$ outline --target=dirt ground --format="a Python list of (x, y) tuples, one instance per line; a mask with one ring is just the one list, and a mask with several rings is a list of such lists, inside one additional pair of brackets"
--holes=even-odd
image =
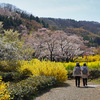
[(51, 89), (45, 93), (40, 95), (40, 96), (35, 98), (35, 100), (100, 100), (100, 84), (96, 84), (89, 82), (88, 81), (88, 85), (87, 87), (83, 87), (82, 83), (82, 79), (81, 82), (81, 86), (79, 88), (75, 86), (75, 81), (73, 80), (67, 80), (62, 86)]

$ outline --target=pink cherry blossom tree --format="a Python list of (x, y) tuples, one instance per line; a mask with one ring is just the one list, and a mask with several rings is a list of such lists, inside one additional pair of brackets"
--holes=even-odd
[(73, 57), (77, 56), (83, 53), (83, 50), (80, 49), (80, 46), (84, 46), (84, 42), (82, 38), (75, 35), (71, 36), (68, 36), (67, 33), (66, 33), (62, 31), (57, 31), (53, 32), (51, 31), (48, 31), (44, 32), (36, 32), (33, 34), (31, 36), (32, 39), (29, 39), (30, 43), (31, 43), (35, 50), (34, 56), (39, 59), (45, 57), (49, 58), (52, 62), (53, 58), (55, 59), (59, 59), (57, 58), (64, 60), (62, 59), (66, 59), (68, 61), (72, 59), (73, 59)]

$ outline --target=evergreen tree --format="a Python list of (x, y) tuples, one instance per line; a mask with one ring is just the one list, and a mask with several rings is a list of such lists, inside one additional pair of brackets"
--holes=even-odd
[(37, 17), (36, 16), (36, 20), (39, 24), (40, 23), (40, 19)]
[(46, 27), (46, 25), (44, 21), (42, 19), (42, 25), (45, 29)]

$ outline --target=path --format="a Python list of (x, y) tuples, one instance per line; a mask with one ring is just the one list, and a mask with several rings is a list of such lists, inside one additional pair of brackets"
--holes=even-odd
[(34, 100), (100, 100), (100, 86), (97, 86), (96, 88), (95, 84), (89, 82), (88, 85), (90, 86), (86, 88), (85, 89), (82, 85), (82, 79), (81, 82), (81, 87), (80, 88), (76, 87), (75, 88), (74, 81), (75, 80), (67, 80), (63, 85), (62, 87), (58, 87), (54, 88), (47, 92), (41, 95)]

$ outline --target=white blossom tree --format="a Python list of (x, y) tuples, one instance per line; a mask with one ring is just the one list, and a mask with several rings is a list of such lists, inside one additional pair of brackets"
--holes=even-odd
[(15, 60), (22, 59), (22, 57), (20, 55), (20, 49), (22, 44), (21, 43), (18, 38), (19, 34), (17, 32), (13, 32), (13, 30), (5, 31), (4, 29), (4, 33), (0, 33), (0, 60)]
[(5, 60), (17, 60), (21, 58), (21, 57), (18, 52), (18, 48), (13, 46), (12, 44), (3, 42), (2, 40), (1, 42), (2, 39), (0, 37), (0, 57), (0, 61)]

